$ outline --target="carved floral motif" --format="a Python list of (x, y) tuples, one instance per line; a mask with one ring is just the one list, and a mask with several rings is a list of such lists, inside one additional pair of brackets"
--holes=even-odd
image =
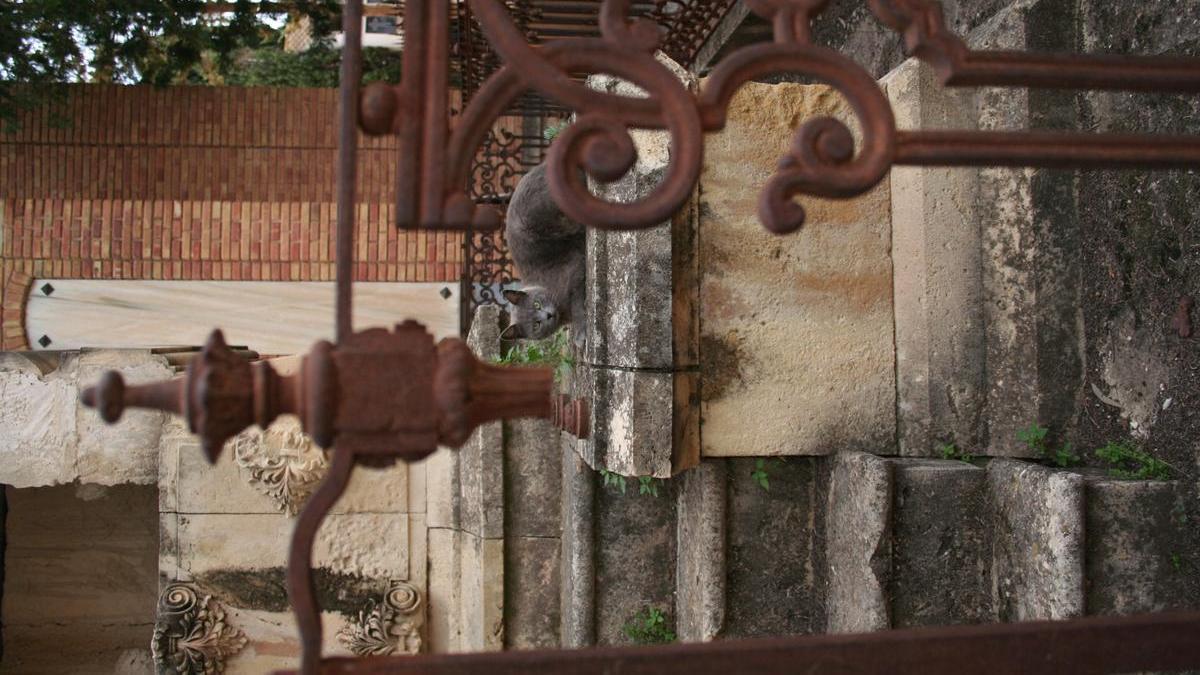
[(181, 582), (166, 586), (159, 598), (157, 617), (151, 648), (157, 671), (163, 675), (209, 675), (223, 672), (226, 660), (245, 647), (247, 640), (241, 631), (227, 623), (224, 609), (208, 595), (200, 596), (194, 588)]
[(248, 429), (237, 436), (234, 443), (234, 459), (237, 466), (248, 472), (251, 484), (274, 501), (278, 509), (292, 515), (296, 514), (324, 476), (328, 468), (328, 461), (324, 453), (301, 429), (297, 419), (280, 419), (265, 432), (257, 428)]
[(420, 651), (422, 642), (420, 633), (421, 615), (421, 594), (415, 587), (405, 582), (393, 582), (381, 603), (371, 599), (359, 614), (357, 619), (341, 629), (338, 634), (339, 641), (356, 656), (381, 656), (397, 654), (415, 654)]

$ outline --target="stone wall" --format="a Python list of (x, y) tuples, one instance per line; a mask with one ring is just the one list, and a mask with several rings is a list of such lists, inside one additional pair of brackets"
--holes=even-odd
[(87, 672), (141, 675), (152, 671), (150, 639), (154, 629), (157, 588), (158, 529), (155, 489), (153, 485), (125, 485), (106, 487), (94, 485), (6, 488), (7, 508), (3, 609), (4, 623), (4, 672), (37, 673)]
[[(7, 558), (16, 570), (5, 597), (5, 624), (19, 627), (13, 634), (40, 645), (71, 633), (109, 632), (110, 642), (76, 640), (79, 650), (61, 653), (60, 666), (83, 667), (107, 659), (102, 670), (111, 670), (119, 657), (138, 660), (145, 667), (144, 654), (124, 653), (134, 642), (144, 650), (154, 635), (171, 633), (171, 601), (191, 598), (190, 605), (224, 617), (223, 633), (209, 636), (229, 652), (218, 658), (230, 673), (256, 673), (294, 666), (298, 657), (298, 638), (284, 587), (291, 518), (316, 486), (329, 464), (289, 417), (278, 421), (267, 431), (251, 429), (229, 442), (215, 465), (209, 465), (182, 420), (158, 412), (128, 411), (117, 425), (105, 426), (94, 412), (78, 405), (79, 391), (111, 368), (122, 372), (131, 383), (167, 379), (175, 375), (165, 357), (143, 350), (0, 354), (0, 389), (4, 392), (5, 414), (0, 432), (0, 480), (12, 490), (14, 508), (9, 519), (11, 549)], [(313, 559), (319, 600), (324, 608), (326, 654), (365, 653), (367, 649), (406, 652), (422, 648), (426, 595), (425, 465), (419, 463), (379, 470), (358, 467), (345, 494), (320, 529)], [(29, 593), (59, 594), (59, 585), (84, 586), (55, 624)], [(41, 515), (30, 512), (40, 495), (59, 495), (44, 505), (46, 513), (83, 524), (82, 529), (54, 530), (52, 517), (45, 532), (36, 529)], [(175, 648), (167, 638), (154, 638), (157, 659), (171, 659)], [(387, 635), (371, 637), (363, 626), (377, 612)], [(41, 556), (56, 573), (33, 570), (25, 563), (31, 556)], [(290, 372), (296, 359), (275, 360), (276, 371)], [(111, 541), (87, 543), (94, 532), (112, 532)], [(37, 659), (24, 651), (14, 659)]]

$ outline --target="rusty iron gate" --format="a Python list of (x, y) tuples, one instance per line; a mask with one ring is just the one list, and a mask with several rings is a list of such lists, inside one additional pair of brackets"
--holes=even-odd
[[(504, 207), (522, 175), (544, 160), (551, 140), (545, 135), (550, 126), (567, 118), (572, 110), (532, 89), (521, 94), (500, 117), (509, 123), (487, 128), (472, 162), (466, 193), (474, 202)], [(480, 305), (505, 303), (500, 289), (517, 281), (518, 273), (500, 231), (478, 231), (469, 226), (462, 239), (460, 283), (460, 334), (466, 337), (475, 311)], [(693, 64), (717, 27), (734, 6), (736, 0), (637, 0), (630, 5), (631, 14), (652, 20), (664, 30), (660, 50), (684, 67)], [(599, 2), (570, 0), (509, 0), (505, 3), (512, 23), (530, 45), (540, 45), (552, 40), (599, 37)], [(451, 72), (460, 87), (464, 105), (469, 104), (488, 79), (504, 65), (502, 59), (490, 45), (467, 0), (451, 0), (453, 34)]]
[[(792, 72), (827, 82), (850, 102), (863, 132), (858, 146), (844, 124), (824, 116), (803, 124), (759, 199), (759, 219), (768, 230), (782, 235), (802, 227), (806, 213), (792, 198), (802, 194), (845, 199), (869, 191), (896, 165), (1200, 168), (1200, 138), (1187, 136), (900, 130), (875, 80), (853, 61), (811, 41), (811, 21), (830, 0), (745, 0), (750, 9), (773, 25), (774, 41), (741, 48), (715, 66), (703, 91), (693, 95), (652, 55), (662, 36), (654, 20), (630, 18), (634, 0), (603, 0), (598, 6), (598, 30), (590, 37), (548, 41), (535, 50), (500, 0), (467, 0), (466, 7), (501, 63), (479, 86), (453, 126), (447, 101), (452, 11), (448, 0), (408, 0), (405, 7), (406, 52), (400, 84), (373, 84), (360, 91), (362, 0), (349, 0), (343, 13), (347, 36), (342, 65), (338, 185), (336, 342), (316, 343), (295, 376), (279, 376), (266, 361), (250, 364), (230, 351), (216, 331), (182, 380), (128, 388), (117, 373), (109, 373), (83, 397), (111, 423), (130, 405), (182, 413), (212, 461), (228, 438), (253, 423), (266, 427), (279, 414), (296, 414), (315, 443), (333, 452), (330, 471), (299, 516), (290, 548), (288, 590), (304, 650), (300, 672), (393, 673), (594, 673), (851, 671), (856, 672), (1106, 672), (1200, 667), (1200, 613), (968, 627), (654, 648), (363, 659), (321, 659), (321, 624), (310, 564), (315, 533), (357, 466), (378, 467), (424, 458), (440, 444), (458, 447), (481, 422), (523, 416), (547, 417), (571, 427), (569, 402), (551, 396), (552, 374), (546, 369), (503, 368), (479, 362), (460, 339), (435, 341), (415, 322), (357, 332), (352, 331), (351, 280), (357, 133), (399, 135), (396, 227), (495, 233), (503, 224), (497, 205), (471, 198), (472, 161), (496, 119), (529, 91), (576, 114), (575, 122), (548, 148), (550, 191), (566, 215), (593, 228), (642, 229), (667, 220), (691, 194), (700, 171), (703, 133), (720, 131), (730, 99), (742, 83), (771, 73)], [(1200, 60), (1151, 57), (1101, 57), (972, 51), (945, 27), (939, 2), (931, 0), (866, 0), (877, 19), (902, 34), (908, 53), (934, 66), (946, 86), (1032, 87), (1200, 93)], [(620, 178), (637, 158), (628, 128), (667, 129), (673, 160), (660, 185), (641, 201), (614, 205), (591, 196), (577, 168), (602, 181)], [(632, 81), (650, 94), (649, 98), (624, 98), (587, 89), (577, 76), (599, 71)]]

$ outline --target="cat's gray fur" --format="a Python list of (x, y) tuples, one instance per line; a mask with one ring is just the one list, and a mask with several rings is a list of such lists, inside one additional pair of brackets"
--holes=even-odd
[(574, 343), (581, 344), (585, 330), (584, 323), (586, 236), (585, 227), (566, 218), (550, 196), (544, 163), (535, 167), (520, 180), (507, 208), (505, 236), (512, 256), (524, 284), (523, 290), (505, 290), (505, 297), (512, 305), (510, 326), (505, 332), (506, 337), (540, 339), (550, 336), (561, 326), (570, 324)]

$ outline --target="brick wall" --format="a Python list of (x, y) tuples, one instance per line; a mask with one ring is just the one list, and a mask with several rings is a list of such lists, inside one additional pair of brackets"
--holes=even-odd
[[(27, 113), (18, 132), (0, 135), (0, 280), (15, 273), (34, 277), (217, 280), (332, 280), (334, 269), (337, 91), (330, 89), (304, 89), (80, 85), (66, 87), (66, 99), (56, 110), (70, 124), (58, 129), (48, 108)], [(364, 139), (360, 147), (358, 224), (356, 235), (356, 281), (457, 281), (461, 263), (460, 234), (395, 230), (391, 225), (395, 178), (395, 139)]]

